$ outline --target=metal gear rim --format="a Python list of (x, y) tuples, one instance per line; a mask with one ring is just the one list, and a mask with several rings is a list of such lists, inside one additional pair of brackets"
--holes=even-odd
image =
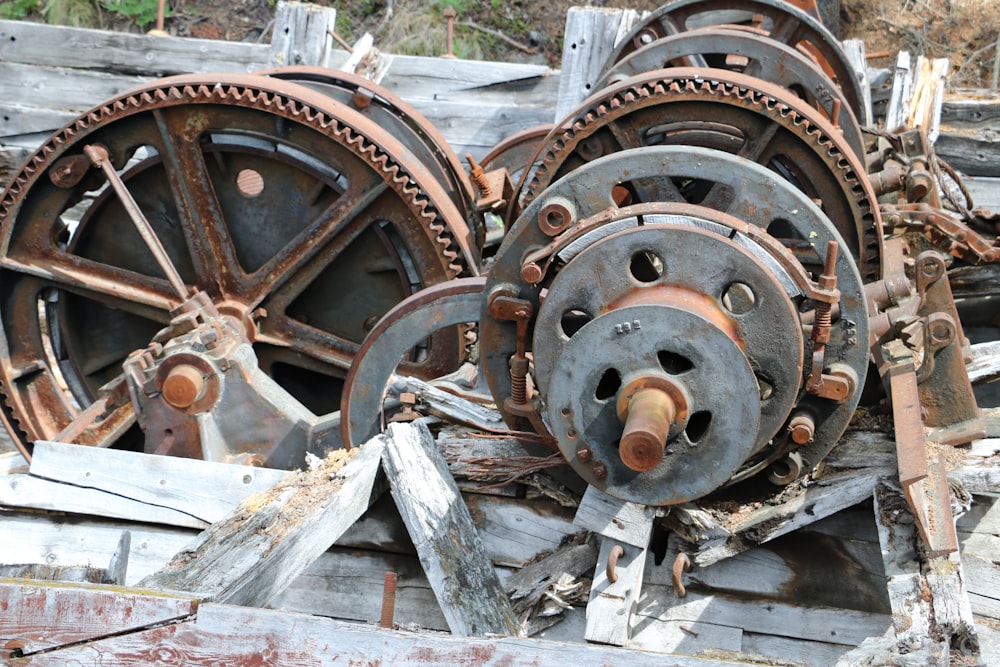
[[(420, 169), (408, 162), (407, 151), (390, 136), (377, 143), (378, 128), (346, 107), (303, 87), (267, 78), (226, 74), (214, 76), (207, 82), (203, 74), (174, 77), (129, 90), (84, 114), (53, 135), (25, 162), (0, 199), (0, 227), (4, 233), (3, 250), (5, 255), (22, 206), (53, 162), (97, 130), (116, 120), (136, 115), (158, 105), (211, 104), (235, 100), (241, 107), (274, 113), (306, 126), (343, 145), (369, 166), (401, 200), (420, 224), (429, 245), (441, 260), (441, 279), (476, 272), (476, 256), (465, 222), (461, 220), (454, 205), (436, 182), (421, 183), (417, 180)], [(61, 399), (54, 402), (64, 417), (40, 418), (33, 414), (32, 401), (38, 398), (37, 392), (28, 395), (11, 387), (25, 373), (5, 355), (2, 372), (2, 392), (3, 422), (24, 450), (34, 439), (53, 435), (59, 424), (73, 417), (72, 408)], [(50, 398), (61, 393), (59, 387), (52, 385), (46, 391)], [(44, 355), (39, 351), (36, 365), (43, 365)], [(6, 346), (11, 340), (4, 330), (2, 341)]]

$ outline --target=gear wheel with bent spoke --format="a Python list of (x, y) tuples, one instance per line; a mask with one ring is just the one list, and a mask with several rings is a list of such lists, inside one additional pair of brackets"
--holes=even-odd
[[(121, 376), (121, 362), (135, 350), (143, 348), (167, 322), (179, 299), (129, 220), (124, 206), (82, 153), (85, 146), (101, 146), (147, 219), (188, 289), (204, 291), (222, 311), (245, 321), (262, 369), (315, 414), (337, 410), (343, 378), (365, 333), (396, 303), (419, 289), (477, 271), (478, 251), (465, 219), (443, 189), (398, 141), (352, 109), (305, 87), (275, 79), (242, 75), (190, 75), (161, 80), (124, 93), (85, 114), (52, 136), (22, 167), (0, 199), (0, 378), (4, 421), (26, 453), (35, 439), (53, 438), (93, 403), (101, 387)], [(408, 371), (434, 377), (455, 367), (465, 349), (459, 330), (438, 333), (415, 352)], [(120, 435), (100, 445), (134, 446), (136, 436)]]

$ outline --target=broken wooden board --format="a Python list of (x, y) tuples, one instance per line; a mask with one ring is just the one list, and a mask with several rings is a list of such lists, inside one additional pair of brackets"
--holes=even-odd
[[(202, 603), (192, 617), (171, 622), (156, 623), (114, 635), (95, 633), (91, 642), (83, 638), (46, 652), (18, 652), (18, 657), (8, 656), (9, 665), (99, 667), (110, 660), (123, 664), (159, 664), (166, 655), (177, 664), (207, 664), (246, 665), (271, 661), (289, 665), (332, 666), (347, 664), (379, 664), (399, 666), (471, 664), (496, 667), (519, 664), (585, 667), (626, 664), (636, 667), (663, 667), (664, 656), (640, 651), (521, 638), (468, 639), (445, 635), (387, 630), (325, 618), (270, 610)], [(673, 667), (723, 667), (727, 661), (674, 656), (667, 663)], [(47, 632), (56, 635), (60, 629), (48, 625)]]
[(288, 2), (281, 0), (277, 4), (267, 67), (296, 66), (310, 66), (329, 67), (334, 43), (331, 33), (336, 31), (336, 9), (303, 2)]
[(898, 485), (888, 480), (881, 480), (876, 487), (874, 508), (883, 555), (896, 642), (895, 650), (890, 647), (890, 654), (924, 655), (931, 659), (949, 655), (951, 645), (975, 647), (975, 635), (971, 609), (962, 578), (961, 563), (957, 555), (926, 556), (918, 551), (918, 538), (914, 519)]
[(178, 554), (160, 571), (142, 580), (140, 586), (164, 590), (189, 592), (202, 598), (247, 605), (263, 605), (280, 592), (339, 538), (367, 509), (386, 438), (381, 435), (358, 448), (342, 467), (330, 461), (313, 470), (287, 479), (269, 491), (249, 497), (223, 520), (215, 523)]
[(38, 582), (0, 578), (0, 658), (4, 657), (4, 650), (27, 655), (59, 647), (140, 630), (146, 627), (175, 622), (192, 617), (197, 610), (198, 601), (194, 596), (166, 595), (154, 592), (81, 583)]
[(52, 510), (192, 528), (204, 528), (227, 515), (248, 495), (271, 488), (291, 474), (285, 471), (146, 454), (44, 441), (38, 441), (34, 447), (29, 474), (0, 476), (0, 506)]
[(424, 425), (390, 424), (383, 463), (390, 484), (391, 492), (453, 634), (460, 636), (516, 635), (520, 629), (508, 599), (490, 562), (460, 493), (432, 436)]

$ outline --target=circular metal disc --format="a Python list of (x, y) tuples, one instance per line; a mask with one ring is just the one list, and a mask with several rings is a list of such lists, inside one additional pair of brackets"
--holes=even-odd
[[(576, 346), (574, 329), (588, 319), (616, 314), (624, 305), (647, 305), (661, 307), (694, 303), (717, 316), (716, 322), (735, 339), (758, 379), (772, 389), (760, 405), (759, 431), (751, 434), (754, 452), (764, 446), (782, 427), (798, 397), (802, 377), (803, 339), (798, 312), (773, 272), (743, 246), (721, 234), (733, 230), (716, 225), (717, 231), (706, 230), (714, 225), (706, 219), (680, 215), (647, 215), (623, 220), (635, 226), (594, 242), (564, 265), (550, 285), (535, 322), (533, 344), (536, 383), (543, 398), (559, 390), (552, 379), (560, 376), (564, 348)], [(664, 347), (636, 351), (633, 336), (619, 336), (611, 340), (626, 344), (645, 361), (631, 364), (650, 363), (659, 353), (664, 357), (649, 368), (659, 370), (657, 363), (683, 367), (691, 361), (674, 346), (704, 346), (703, 354), (713, 354), (711, 341), (675, 331), (684, 341), (659, 340)], [(607, 348), (591, 349), (592, 363), (602, 364)], [(726, 374), (718, 376), (718, 391), (725, 394)], [(621, 317), (619, 324), (628, 323), (628, 318)], [(616, 220), (606, 226), (618, 228)], [(704, 397), (692, 395), (696, 403)]]
[[(737, 470), (751, 453), (759, 416), (758, 388), (753, 372), (737, 343), (711, 322), (692, 312), (679, 308), (646, 305), (624, 307), (595, 318), (572, 336), (559, 357), (546, 399), (551, 426), (570, 465), (584, 480), (615, 497), (647, 505), (667, 505), (695, 499), (720, 488)], [(656, 368), (658, 350), (669, 350), (690, 360), (691, 368), (671, 379), (683, 385), (692, 398), (688, 428), (670, 439), (658, 467), (641, 474), (623, 465), (617, 448), (623, 427), (616, 414), (615, 399), (602, 393), (602, 383), (609, 372), (624, 378)], [(628, 334), (618, 333), (621, 322), (634, 323)], [(582, 447), (591, 450), (590, 461), (583, 461), (578, 453)], [(595, 475), (594, 464), (603, 464), (607, 477)]]

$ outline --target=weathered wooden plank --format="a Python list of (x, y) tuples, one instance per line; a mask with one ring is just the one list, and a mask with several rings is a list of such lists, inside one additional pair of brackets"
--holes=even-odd
[(266, 493), (250, 496), (222, 521), (215, 523), (172, 559), (163, 569), (139, 582), (144, 587), (195, 593), (201, 597), (247, 605), (263, 605), (285, 588), (289, 582), (331, 546), (368, 507), (385, 440), (382, 435), (357, 448), (351, 458), (340, 467), (343, 459), (330, 459), (313, 470), (290, 477)]
[(471, 102), (451, 102), (426, 99), (408, 100), (415, 109), (431, 120), (459, 156), (471, 151), (478, 160), (501, 140), (523, 129), (551, 122), (551, 108), (537, 107), (521, 107), (508, 104), (494, 105)]
[(966, 367), (970, 382), (975, 383), (992, 381), (1000, 378), (1000, 341), (994, 341), (976, 344), (971, 346), (972, 358)]
[[(220, 520), (251, 494), (269, 489), (289, 477), (290, 473), (285, 471), (99, 448), (90, 448), (55, 442), (39, 441), (35, 444), (30, 472), (33, 477), (69, 485), (60, 493), (55, 485), (44, 485), (52, 490), (48, 505), (42, 508), (184, 526), (201, 527)], [(9, 505), (39, 508), (39, 504), (18, 504), (15, 496)], [(181, 517), (172, 520), (174, 512), (197, 521), (183, 521)], [(96, 504), (91, 508), (85, 503), (92, 495)], [(119, 501), (124, 505), (116, 511), (113, 503)], [(81, 491), (80, 497), (74, 498), (73, 493)]]
[(627, 33), (638, 17), (638, 12), (630, 9), (621, 9), (586, 7), (572, 7), (567, 11), (559, 90), (554, 117), (545, 122), (559, 122), (583, 100), (595, 92), (594, 87), (605, 63), (615, 46)]
[(161, 528), (133, 523), (96, 520), (84, 517), (21, 512), (5, 510), (0, 515), (0, 564), (37, 563), (65, 566), (94, 565), (105, 567), (117, 549), (123, 531), (132, 532), (126, 585), (134, 585), (144, 577), (158, 570), (169, 561), (172, 555), (188, 544), (196, 533), (189, 529)]
[(525, 500), (473, 494), (464, 494), (465, 501), (486, 551), (494, 564), (515, 567), (521, 567), (533, 559), (540, 553), (554, 549), (567, 537), (580, 531), (573, 523), (573, 511), (550, 502)]
[(574, 519), (574, 525), (615, 540), (643, 548), (648, 545), (652, 529), (652, 523), (657, 513), (658, 508), (625, 501), (611, 496), (590, 485), (585, 492)]
[[(716, 594), (734, 595), (749, 599), (766, 599), (792, 605), (807, 603), (811, 606), (846, 608), (883, 614), (891, 612), (884, 585), (885, 577), (879, 543), (848, 540), (802, 531), (706, 567), (695, 567), (682, 575), (682, 583), (687, 590)], [(651, 556), (646, 565), (646, 582), (653, 585), (672, 586), (673, 564), (678, 552), (669, 547), (659, 566)]]
[(384, 630), (357, 624), (278, 611), (209, 604), (201, 604), (193, 621), (103, 639), (30, 656), (32, 667), (73, 664), (82, 667), (96, 667), (109, 664), (138, 665), (154, 664), (162, 655), (168, 655), (179, 664), (256, 664), (269, 659), (291, 667), (322, 667), (349, 664), (374, 664), (398, 667), (424, 667), (428, 665), (477, 665), (495, 667), (517, 664), (587, 667), (627, 664), (636, 667), (719, 667), (730, 664), (725, 661), (676, 656), (666, 659), (661, 655), (640, 651), (522, 638), (498, 638), (470, 639), (443, 635)]
[(824, 667), (836, 665), (841, 658), (854, 647), (848, 645), (825, 642), (799, 640), (759, 633), (743, 633), (742, 652), (754, 656), (763, 656), (771, 658), (777, 662), (807, 665), (811, 667)]
[[(396, 55), (383, 83), (385, 87), (407, 100), (433, 99), (464, 102), (477, 98), (484, 102), (489, 100), (522, 106), (553, 107), (560, 75), (545, 66), (525, 64)], [(545, 122), (551, 122), (551, 116)]]
[(807, 640), (856, 646), (870, 636), (882, 633), (891, 623), (888, 615), (844, 609), (790, 605), (769, 601), (747, 600), (717, 595), (707, 595), (692, 590), (684, 599), (678, 598), (671, 587), (651, 584), (646, 584), (636, 612), (635, 624), (646, 622), (650, 619), (660, 621), (700, 622), (743, 629), (745, 631)]
[(26, 655), (78, 642), (140, 630), (146, 626), (174, 622), (191, 617), (197, 609), (198, 600), (191, 596), (165, 595), (151, 591), (131, 590), (77, 582), (73, 584), (6, 579), (0, 580), (0, 659), (3, 649), (16, 649)]
[(299, 65), (329, 67), (333, 46), (333, 39), (329, 32), (336, 30), (336, 12), (335, 8), (300, 2), (287, 2), (282, 0), (277, 3), (268, 62), (269, 67)]
[(868, 499), (871, 495), (877, 478), (883, 474), (891, 474), (891, 470), (874, 468), (822, 478), (815, 481), (779, 505), (762, 507), (751, 511), (746, 517), (725, 526), (732, 533), (728, 538), (712, 540), (700, 545), (693, 559), (695, 564), (703, 566), (719, 561), (793, 531)]
[(68, 512), (79, 514), (131, 520), (198, 529), (205, 529), (211, 523), (190, 514), (167, 507), (152, 505), (96, 489), (75, 487), (71, 485), (55, 482), (25, 474), (0, 476), (0, 506), (11, 508), (39, 509)]
[(942, 107), (942, 124), (970, 129), (986, 129), (1000, 127), (1000, 97), (994, 92), (993, 94), (977, 95), (971, 98), (965, 96), (955, 97), (964, 93), (955, 93), (944, 100)]
[(859, 81), (862, 95), (863, 116), (857, 120), (863, 126), (870, 124), (874, 116), (872, 105), (872, 98), (871, 83), (869, 77), (864, 40), (855, 39), (843, 40), (841, 44), (847, 58), (851, 65), (855, 75)]
[(487, 557), (468, 510), (431, 435), (423, 424), (390, 424), (383, 464), (391, 486), (391, 491), (453, 634), (461, 636), (474, 636), (486, 634), (515, 635), (519, 629), (509, 601)]
[(1000, 211), (1000, 178), (990, 177), (970, 177), (964, 179), (967, 187), (972, 195), (974, 203), (977, 207), (981, 206), (993, 211)]
[(384, 578), (386, 571), (397, 574), (394, 621), (397, 626), (448, 632), (448, 625), (429, 582), (416, 555), (392, 554), (376, 551), (334, 547), (321, 556), (290, 584), (286, 590), (271, 600), (267, 607), (367, 623), (377, 623), (380, 619)]
[(67, 27), (20, 21), (0, 20), (0, 61), (20, 64), (98, 70), (153, 77), (196, 72), (250, 72), (266, 65), (269, 46), (264, 44), (147, 35)]
[(10, 475), (26, 473), (29, 465), (27, 461), (21, 453), (17, 451), (5, 451), (0, 454), (0, 475)]
[(740, 628), (696, 621), (659, 621), (644, 617), (634, 624), (628, 648), (673, 654), (692, 655), (711, 653), (727, 652), (734, 661), (740, 660), (744, 651), (745, 634)]
[(908, 107), (912, 94), (915, 76), (911, 57), (908, 51), (901, 51), (897, 54), (892, 81), (893, 81), (890, 98), (886, 112), (885, 126), (889, 131), (893, 131), (907, 124), (908, 118)]
[(945, 129), (937, 138), (935, 145), (935, 152), (953, 167), (963, 173), (975, 176), (1000, 177), (1000, 138), (995, 131), (980, 132), (961, 132)]
[(994, 561), (972, 555), (962, 554), (962, 564), (973, 613), (995, 619), (1000, 621), (1000, 567)]
[(646, 546), (636, 546), (606, 537), (602, 537), (587, 608), (587, 621), (585, 635), (587, 641), (624, 647), (630, 639), (633, 615), (641, 593), (647, 554)]
[[(0, 136), (5, 138), (37, 133), (49, 134), (56, 129), (60, 128), (79, 115), (78, 111), (38, 108), (19, 103), (0, 103)], [(35, 146), (28, 148), (13, 146), (0, 149), (0, 178), (8, 178), (6, 174), (19, 166)]]
[(148, 77), (116, 74), (92, 70), (80, 70), (63, 67), (39, 67), (0, 61), (0, 99), (19, 102), (34, 109), (80, 112), (88, 109), (126, 89), (148, 81)]

